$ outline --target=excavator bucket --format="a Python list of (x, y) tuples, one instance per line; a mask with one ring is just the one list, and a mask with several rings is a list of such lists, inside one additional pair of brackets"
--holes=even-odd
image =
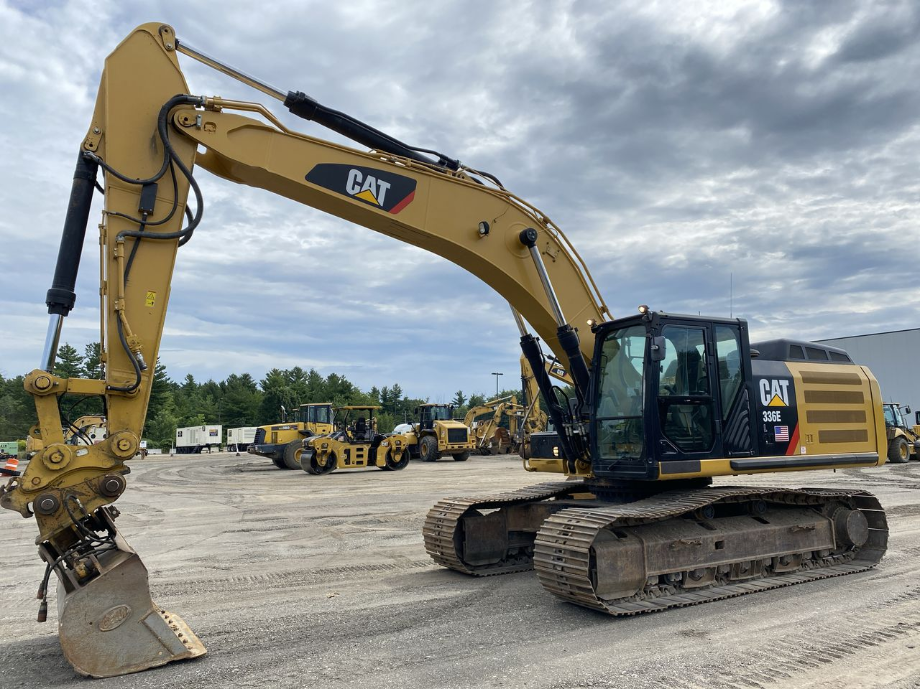
[(71, 571), (65, 572), (59, 579), (57, 594), (60, 643), (65, 656), (79, 674), (99, 678), (128, 674), (183, 659), (196, 657), (206, 653), (206, 648), (180, 617), (160, 609), (152, 601), (149, 590), (147, 569), (138, 556), (117, 533), (115, 539), (117, 547), (101, 554), (96, 559), (98, 575), (81, 585)]

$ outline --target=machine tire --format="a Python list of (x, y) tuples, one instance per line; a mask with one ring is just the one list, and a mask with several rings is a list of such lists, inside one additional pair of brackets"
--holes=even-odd
[(907, 440), (902, 437), (897, 437), (890, 440), (888, 451), (888, 460), (892, 463), (905, 463), (909, 461), (910, 457), (910, 451)]
[(432, 435), (423, 436), (419, 444), (419, 456), (422, 461), (429, 462), (435, 462), (438, 458), (438, 442), (436, 437)]
[(283, 453), (283, 462), (288, 469), (300, 469), (301, 467), (300, 460), (303, 453), (303, 440), (294, 440), (285, 445)]
[(330, 473), (335, 470), (337, 463), (337, 459), (334, 452), (330, 452), (325, 466), (320, 465), (317, 460), (316, 453), (314, 452), (310, 454), (309, 463), (309, 469), (305, 468), (308, 473), (319, 475)]
[(470, 456), (470, 451), (466, 451), (459, 454), (453, 455), (453, 459), (460, 462), (467, 461)]
[(314, 467), (315, 467), (315, 452), (311, 451), (310, 455), (303, 453), (301, 454), (300, 465), (302, 470), (310, 474), (318, 474)]
[(289, 468), (284, 461), (283, 457), (278, 455), (272, 455), (271, 460), (275, 467), (285, 470), (289, 469)]
[(383, 468), (387, 470), (396, 471), (404, 469), (410, 463), (410, 457), (408, 449), (405, 449), (402, 454), (401, 459), (397, 462), (392, 460), (391, 450), (387, 451), (385, 460), (386, 464)]
[(530, 445), (529, 440), (521, 443), (518, 447), (517, 452), (522, 459), (526, 460), (530, 460)]

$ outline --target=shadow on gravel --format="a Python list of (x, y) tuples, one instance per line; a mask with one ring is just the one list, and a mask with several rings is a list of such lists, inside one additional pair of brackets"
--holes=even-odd
[(2, 681), (3, 687), (50, 687), (69, 684), (82, 678), (65, 659), (57, 636), (14, 641), (3, 641), (4, 657)]

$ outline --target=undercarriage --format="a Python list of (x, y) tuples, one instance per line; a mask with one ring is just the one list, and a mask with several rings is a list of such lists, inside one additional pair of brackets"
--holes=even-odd
[(609, 483), (569, 481), (543, 484), (518, 491), (474, 499), (444, 499), (428, 512), (424, 530), (426, 550), (439, 565), (479, 577), (535, 569), (544, 588), (564, 600), (614, 615), (630, 615), (701, 603), (870, 569), (878, 563), (886, 551), (888, 531), (884, 512), (874, 495), (858, 490), (682, 487), (650, 495), (626, 483), (618, 490)]

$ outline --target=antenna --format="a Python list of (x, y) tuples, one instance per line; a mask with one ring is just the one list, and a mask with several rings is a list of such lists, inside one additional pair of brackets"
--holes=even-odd
[(730, 318), (733, 317), (733, 274), (734, 273), (730, 272)]

